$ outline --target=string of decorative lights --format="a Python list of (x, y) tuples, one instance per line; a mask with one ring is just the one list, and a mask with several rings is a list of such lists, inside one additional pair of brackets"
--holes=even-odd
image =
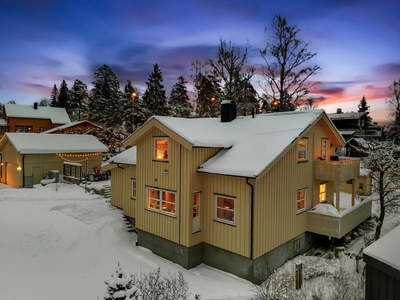
[[(64, 160), (70, 162), (81, 162), (86, 161), (88, 157), (93, 156), (95, 156), (101, 154), (100, 151), (99, 153), (83, 154), (63, 154), (57, 153), (58, 156)], [(72, 160), (64, 157), (64, 156), (69, 157), (86, 157), (82, 160)]]

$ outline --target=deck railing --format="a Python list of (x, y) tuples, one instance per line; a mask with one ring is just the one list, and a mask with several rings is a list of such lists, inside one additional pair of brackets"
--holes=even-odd
[(356, 158), (340, 158), (340, 161), (324, 160), (315, 160), (315, 166), (314, 179), (320, 180), (343, 181), (349, 180), (359, 176), (360, 164), (360, 159)]
[(340, 239), (341, 238), (368, 218), (371, 214), (371, 207), (372, 199), (370, 198), (346, 210), (338, 215), (328, 215), (320, 213), (309, 211), (307, 213), (307, 231), (331, 237)]

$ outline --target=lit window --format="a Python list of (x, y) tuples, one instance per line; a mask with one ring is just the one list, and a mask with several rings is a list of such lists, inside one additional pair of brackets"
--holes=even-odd
[(163, 190), (152, 188), (148, 188), (148, 202), (147, 207), (150, 209), (166, 213), (175, 215), (175, 193), (169, 192)]
[(16, 125), (15, 128), (15, 132), (17, 132), (32, 133), (33, 131), (33, 126), (20, 126)]
[(235, 224), (235, 199), (224, 196), (220, 196), (216, 195), (216, 219), (224, 222), (227, 223)]
[(326, 200), (326, 183), (322, 183), (323, 184), (320, 184), (319, 198), (319, 202), (325, 202)]
[(327, 147), (327, 140), (322, 139), (321, 142), (321, 157), (324, 159), (326, 159)]
[(298, 161), (303, 161), (307, 159), (307, 140), (300, 140), (298, 143)]
[(297, 212), (304, 211), (306, 208), (306, 189), (301, 189), (297, 191)]
[(168, 139), (166, 138), (155, 138), (155, 158), (156, 160), (160, 160), (167, 161), (168, 159)]
[(193, 194), (193, 232), (196, 232), (200, 230), (200, 193), (197, 193)]
[(136, 180), (134, 179), (132, 179), (132, 199), (135, 200), (136, 200)]

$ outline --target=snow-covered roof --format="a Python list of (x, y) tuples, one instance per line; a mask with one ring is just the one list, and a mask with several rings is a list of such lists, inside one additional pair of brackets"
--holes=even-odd
[(113, 157), (108, 160), (108, 163), (125, 164), (132, 165), (136, 165), (136, 146), (134, 146)]
[(109, 149), (93, 136), (91, 135), (60, 134), (56, 135), (48, 135), (29, 133), (6, 133), (0, 143), (7, 138), (17, 150), (21, 154), (41, 154), (64, 153), (84, 153), (107, 152)]
[(370, 169), (360, 168), (360, 175), (358, 176), (368, 176), (372, 171)]
[(341, 114), (335, 113), (328, 113), (327, 115), (331, 120), (352, 119), (358, 119), (365, 113), (361, 112), (352, 112), (350, 113), (339, 113)]
[(221, 122), (219, 118), (206, 118), (190, 119), (154, 116), (152, 117), (196, 147), (207, 147), (224, 148), (206, 162), (199, 168), (198, 172), (247, 177), (257, 177), (271, 163), (310, 125), (325, 111), (321, 110), (313, 110), (311, 111), (300, 111), (264, 114), (256, 115), (254, 119), (250, 116), (244, 117), (238, 117), (230, 122)]
[(400, 226), (397, 227), (382, 237), (366, 248), (363, 252), (367, 255), (388, 265), (400, 271), (400, 257), (399, 253), (400, 245)]
[(62, 130), (67, 128), (81, 124), (86, 122), (89, 123), (93, 124), (94, 126), (101, 127), (89, 121), (85, 120), (82, 121), (77, 121), (65, 124), (66, 125), (62, 125), (55, 128), (53, 128), (49, 130), (42, 132), (42, 134), (52, 133), (53, 132), (57, 132), (58, 130)]
[(342, 131), (344, 130), (339, 130), (339, 133), (342, 135), (352, 135), (356, 132), (353, 130), (348, 130)]
[(50, 119), (53, 124), (65, 124), (71, 122), (65, 109), (64, 108), (50, 107), (38, 106), (36, 110), (32, 105), (4, 104), (4, 108), (7, 116), (10, 117), (28, 118), (45, 119)]
[(8, 124), (5, 119), (0, 118), (0, 126), (8, 126)]

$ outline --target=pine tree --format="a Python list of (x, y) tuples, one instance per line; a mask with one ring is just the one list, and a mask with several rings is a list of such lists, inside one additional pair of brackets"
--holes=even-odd
[(81, 120), (82, 120), (82, 116), (86, 116), (87, 113), (86, 108), (88, 100), (88, 94), (87, 85), (80, 80), (76, 79), (73, 86), (70, 91), (70, 117), (72, 121)]
[[(131, 80), (128, 79), (126, 85), (125, 83), (124, 92), (124, 99), (123, 104), (124, 110), (123, 108), (124, 114), (124, 125), (125, 129), (129, 132), (133, 132), (133, 122), (135, 121), (133, 117), (134, 117), (133, 110), (136, 103), (135, 103), (138, 98), (138, 93), (137, 88), (133, 87), (132, 84)], [(133, 97), (132, 93), (136, 93), (136, 97)]]
[(53, 107), (59, 107), (58, 102), (59, 92), (55, 83), (54, 86), (51, 92), (50, 101), (50, 106)]
[(64, 79), (60, 86), (59, 94), (58, 99), (58, 107), (61, 107), (66, 109), (66, 110), (68, 114), (70, 109), (69, 104), (69, 92), (67, 84)]
[(216, 117), (220, 115), (220, 110), (222, 99), (217, 95), (221, 95), (219, 83), (217, 79), (212, 75), (207, 75), (199, 74), (199, 80), (197, 97), (196, 102), (196, 112), (198, 117)]
[(166, 92), (162, 83), (163, 79), (162, 73), (157, 63), (153, 67), (153, 71), (149, 75), (148, 81), (146, 82), (147, 88), (143, 96), (143, 103), (148, 110), (149, 110), (151, 115), (155, 115), (164, 116), (168, 115), (168, 111), (167, 102)]
[(118, 266), (118, 268), (115, 275), (109, 276), (105, 281), (106, 287), (107, 285), (107, 290), (104, 296), (104, 300), (126, 300), (130, 299), (135, 300), (143, 300), (143, 295), (139, 289), (133, 284), (133, 279), (127, 272), (123, 270)]
[(50, 99), (43, 97), (38, 104), (39, 106), (43, 106), (45, 107), (50, 106)]
[(251, 83), (250, 82), (246, 82), (242, 87), (242, 88), (238, 93), (236, 98), (237, 108), (238, 115), (244, 116), (253, 114), (252, 113), (254, 109), (256, 114), (259, 110), (260, 106), (258, 98), (258, 94)]
[(187, 80), (185, 80), (183, 76), (179, 76), (177, 80), (171, 91), (171, 94), (168, 102), (169, 110), (172, 116), (177, 117), (182, 117), (186, 118), (190, 117), (192, 111), (192, 107), (190, 103), (189, 104), (189, 99), (186, 86)]
[(116, 75), (109, 66), (103, 64), (94, 74), (93, 87), (89, 105), (90, 119), (94, 121), (105, 125), (106, 126), (118, 126), (123, 124), (123, 106), (121, 105), (123, 101), (123, 95), (120, 90), (120, 85)]
[(358, 112), (362, 112), (364, 113), (363, 122), (364, 126), (362, 127), (368, 127), (369, 123), (370, 125), (372, 121), (372, 119), (369, 115), (369, 107), (371, 107), (367, 105), (367, 101), (366, 100), (364, 95), (360, 102), (358, 106), (359, 109)]
[(389, 104), (389, 105), (393, 110), (393, 112), (389, 116), (393, 117), (393, 121), (391, 125), (388, 137), (392, 140), (397, 144), (400, 144), (400, 79), (397, 80), (399, 81), (394, 81), (392, 85), (390, 86), (389, 87), (388, 94), (389, 98), (385, 99), (385, 102)]

